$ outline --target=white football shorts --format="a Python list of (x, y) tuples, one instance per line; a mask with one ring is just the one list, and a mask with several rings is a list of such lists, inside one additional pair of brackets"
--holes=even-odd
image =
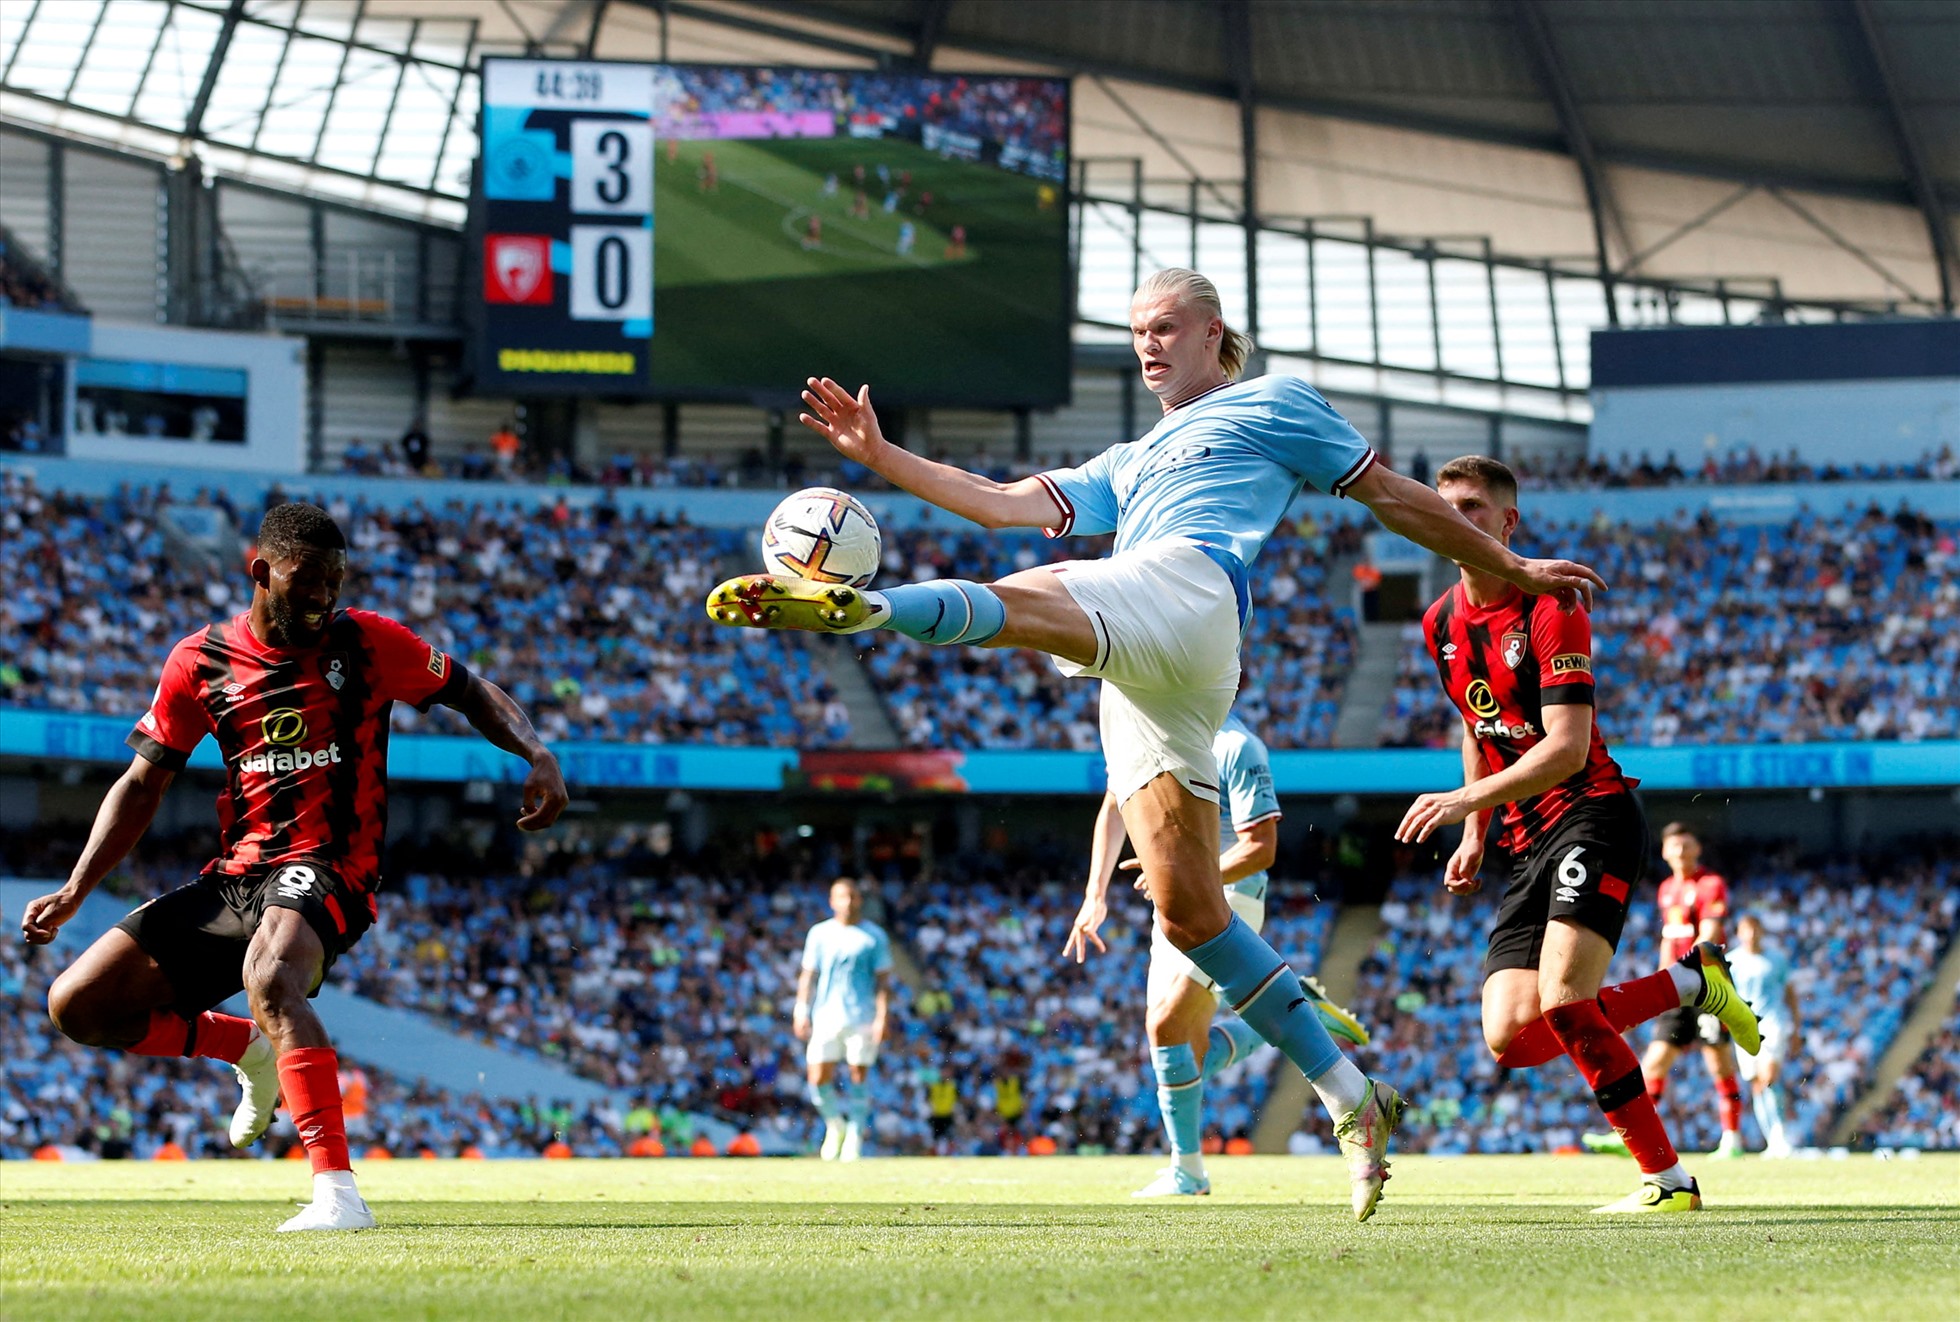
[(1760, 1019), (1761, 1048), (1757, 1055), (1752, 1056), (1738, 1049), (1735, 1053), (1740, 1076), (1745, 1080), (1753, 1080), (1760, 1063), (1766, 1060), (1785, 1061), (1788, 1047), (1788, 1024), (1780, 1018), (1770, 1017)]
[(806, 1062), (811, 1065), (835, 1063), (841, 1060), (851, 1066), (867, 1067), (875, 1063), (878, 1052), (878, 1044), (873, 1034), (874, 1025), (868, 1022), (852, 1024), (826, 1018), (814, 1021), (806, 1053)]
[[(1151, 926), (1150, 960), (1147, 983), (1149, 1000), (1155, 1002), (1169, 994), (1169, 982), (1182, 976), (1211, 992), (1216, 990), (1216, 984), (1183, 953), (1168, 941), (1161, 928), (1153, 919)], [(1261, 932), (1266, 906), (1264, 898), (1256, 898), (1228, 888), (1225, 895), (1229, 906), (1255, 933)]]
[(1192, 795), (1212, 803), (1221, 801), (1213, 742), (1235, 700), (1239, 680), (1241, 627), (1234, 586), (1224, 570), (1192, 542), (1172, 540), (1124, 551), (1101, 561), (1074, 561), (1050, 566), (1095, 627), (1099, 645), (1095, 659), (1086, 666), (1054, 657), (1055, 666), (1064, 676), (1101, 678), (1100, 722), (1108, 786), (1120, 804), (1160, 774), (1171, 773)]

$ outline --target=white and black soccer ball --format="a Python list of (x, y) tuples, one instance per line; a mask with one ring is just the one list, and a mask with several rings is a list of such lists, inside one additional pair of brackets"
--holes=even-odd
[(791, 494), (772, 511), (763, 528), (761, 546), (766, 569), (772, 574), (826, 583), (841, 583), (860, 588), (872, 582), (881, 562), (881, 535), (872, 514), (859, 500), (844, 491), (826, 487), (813, 487)]

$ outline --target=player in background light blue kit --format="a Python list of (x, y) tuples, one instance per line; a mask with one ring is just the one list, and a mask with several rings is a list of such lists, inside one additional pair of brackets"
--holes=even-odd
[(1762, 1038), (1760, 1051), (1754, 1056), (1738, 1051), (1739, 1074), (1751, 1083), (1753, 1112), (1765, 1141), (1765, 1158), (1789, 1157), (1792, 1149), (1784, 1129), (1785, 1099), (1780, 1080), (1783, 1064), (1797, 1048), (1800, 1034), (1800, 1011), (1788, 959), (1779, 952), (1765, 948), (1763, 923), (1753, 914), (1745, 914), (1737, 926), (1738, 946), (1727, 953), (1732, 977), (1738, 991), (1759, 1016)]
[(801, 419), (845, 456), (931, 504), (990, 528), (1032, 527), (1060, 535), (1115, 532), (1115, 552), (1107, 559), (1036, 567), (988, 584), (949, 578), (874, 591), (757, 574), (729, 580), (710, 592), (705, 610), (720, 625), (846, 633), (885, 627), (930, 644), (1028, 648), (1051, 655), (1062, 674), (1101, 679), (1100, 723), (1108, 777), (1167, 941), (1205, 972), (1241, 1017), (1301, 1069), (1328, 1110), (1349, 1168), (1354, 1216), (1372, 1216), (1387, 1175), (1386, 1146), (1403, 1109), (1396, 1090), (1368, 1079), (1335, 1046), (1280, 956), (1229, 908), (1220, 882), (1217, 767), (1212, 745), (1237, 693), (1240, 640), (1249, 610), (1249, 566), (1297, 493), (1307, 484), (1364, 502), (1387, 527), (1437, 553), (1573, 607), (1600, 581), (1594, 571), (1568, 561), (1523, 559), (1472, 525), (1427, 486), (1395, 473), (1311, 386), (1292, 376), (1239, 379), (1251, 342), (1225, 325), (1216, 287), (1198, 272), (1172, 268), (1149, 277), (1131, 301), (1131, 333), (1144, 384), (1160, 401), (1164, 415), (1143, 439), (1120, 444), (1082, 466), (1003, 482), (926, 458), (885, 440), (866, 385), (853, 395), (829, 378), (808, 380)]
[[(887, 1022), (892, 961), (890, 938), (878, 925), (862, 921), (862, 895), (855, 881), (840, 877), (830, 888), (829, 899), (834, 917), (814, 925), (807, 936), (800, 968), (793, 1022), (795, 1036), (808, 1042), (806, 1057), (812, 1099), (827, 1126), (820, 1154), (823, 1160), (855, 1161), (860, 1157), (863, 1133), (869, 1118), (868, 1070), (875, 1062)], [(835, 1077), (839, 1060), (847, 1065), (853, 1086), (847, 1103)]]
[[(1214, 1024), (1215, 985), (1152, 923), (1146, 1024), (1158, 1097), (1173, 1161), (1135, 1197), (1190, 1196), (1210, 1193), (1201, 1144), (1204, 1081), (1246, 1057), (1262, 1040), (1242, 1019), (1231, 1017)], [(1270, 869), (1277, 854), (1280, 811), (1264, 743), (1234, 714), (1214, 738), (1221, 788), (1221, 840), (1229, 829), (1233, 842), (1219, 857), (1221, 877), (1231, 911), (1258, 933), (1263, 927)], [(1098, 952), (1108, 949), (1097, 933), (1107, 916), (1107, 892), (1126, 833), (1114, 795), (1106, 795), (1097, 819), (1085, 897), (1062, 954), (1083, 963), (1092, 943)], [(1351, 1013), (1334, 1003), (1314, 977), (1301, 976), (1299, 984), (1330, 1035), (1364, 1046), (1369, 1036)], [(1146, 886), (1134, 858), (1120, 866), (1136, 875), (1136, 889)]]

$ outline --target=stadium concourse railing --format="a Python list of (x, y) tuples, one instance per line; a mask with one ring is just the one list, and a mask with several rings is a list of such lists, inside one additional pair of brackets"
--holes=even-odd
[[(1103, 761), (1097, 753), (1037, 750), (913, 751), (831, 750), (574, 742), (557, 745), (568, 781), (580, 789), (672, 789), (776, 792), (784, 790), (1008, 794), (1100, 794), (1104, 787)], [(1624, 768), (1652, 790), (1926, 787), (1954, 784), (1960, 763), (1960, 739), (1944, 741), (1615, 747)], [(1462, 770), (1457, 749), (1316, 749), (1275, 751), (1272, 756), (1275, 789), (1287, 795), (1417, 793), (1453, 783)], [(122, 717), (0, 706), (0, 757), (66, 762), (125, 763), (129, 754), (123, 741), (137, 712)], [(389, 771), (398, 780), (442, 783), (519, 782), (526, 769), (522, 761), (466, 736), (396, 735), (390, 740)], [(207, 739), (189, 759), (193, 769), (221, 770), (216, 745)]]

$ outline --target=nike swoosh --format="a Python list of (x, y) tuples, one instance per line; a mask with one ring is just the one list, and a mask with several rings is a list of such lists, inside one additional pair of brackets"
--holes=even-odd
[(1297, 1008), (1308, 1004), (1309, 1003), (1305, 997), (1294, 999), (1287, 1007), (1288, 1013)]
[(935, 635), (938, 627), (942, 623), (945, 612), (945, 604), (942, 600), (938, 605), (938, 610), (932, 625), (922, 632), (929, 638)]

